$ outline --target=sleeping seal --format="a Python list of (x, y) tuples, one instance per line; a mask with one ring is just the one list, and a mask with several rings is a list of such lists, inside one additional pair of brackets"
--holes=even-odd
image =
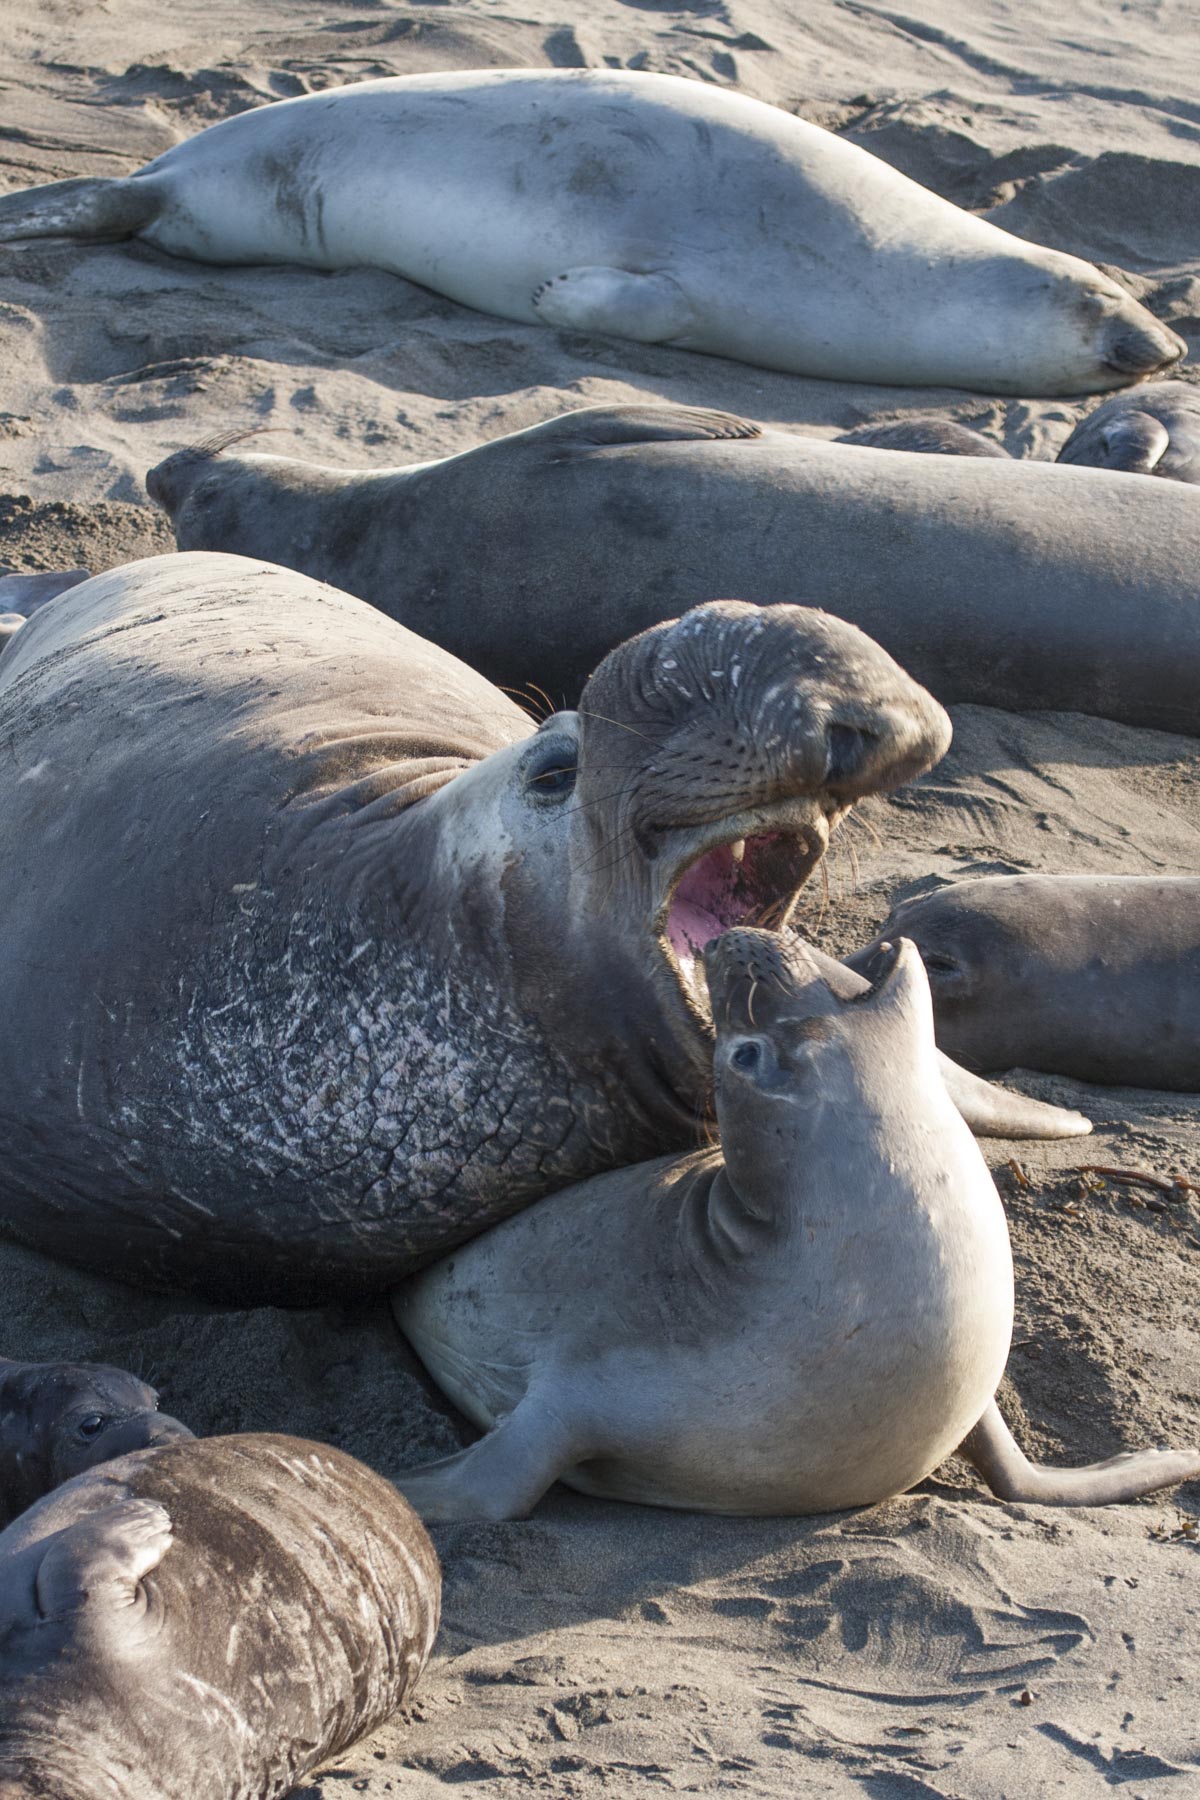
[(1200, 388), (1182, 382), (1168, 381), (1149, 385), (1101, 405), (1077, 425), (1058, 456), (1058, 462), (1120, 471), (1142, 473), (1200, 485)]
[(877, 940), (848, 961), (864, 972), (883, 941), (901, 933), (914, 941), (925, 963), (933, 998), (937, 1039), (944, 1052), (976, 1069), (1029, 1068), (1105, 1084), (1200, 1091), (1200, 878), (1020, 875), (982, 878), (955, 883), (898, 904)]
[(1200, 562), (1200, 496), (1174, 483), (1122, 480), (1096, 470), (847, 446), (761, 426), (728, 414), (666, 404), (581, 409), (444, 459), (395, 469), (337, 470), (272, 456), (178, 453), (149, 473), (148, 491), (170, 512), (180, 548), (233, 551), (277, 560), (356, 594), (509, 687), (532, 681), (572, 704), (599, 658), (634, 632), (725, 592), (762, 604), (804, 598), (865, 629), (943, 702), (1088, 712), (1123, 722), (1200, 735), (1200, 616), (1194, 581)]
[(159, 1412), (156, 1391), (133, 1375), (101, 1364), (25, 1363), (0, 1358), (0, 1526), (7, 1523), (45, 1494), (78, 1473), (125, 1454), (193, 1435), (180, 1421)]
[(717, 1035), (714, 1068), (720, 1148), (616, 1171), (548, 1198), (406, 1283), (393, 1300), (399, 1324), (440, 1387), (488, 1435), (461, 1453), (396, 1480), (427, 1519), (524, 1515), (557, 1478), (586, 1493), (672, 1507), (742, 1514), (822, 1512), (872, 1503), (913, 1486), (963, 1442), (999, 1493), (1070, 1504), (1120, 1499), (1200, 1474), (1200, 1454), (1150, 1452), (1074, 1473), (1031, 1469), (1009, 1436), (991, 1398), (1006, 1365), (1013, 1319), (1013, 1271), (1003, 1207), (974, 1140), (946, 1098), (936, 1058), (928, 987), (916, 950), (904, 940), (876, 986), (845, 999), (847, 970), (832, 989), (800, 941), (744, 929), (719, 936), (704, 952)]
[[(37, 612), (0, 661), (0, 729), (15, 769), (0, 786), (0, 903), (6, 946), (0, 965), (0, 1080), (7, 1138), (0, 1166), (0, 1222), (33, 1247), (133, 1281), (156, 1280), (231, 1297), (307, 1302), (380, 1288), (542, 1194), (597, 1171), (689, 1144), (708, 1083), (710, 1018), (693, 946), (772, 907), (782, 922), (840, 815), (858, 798), (917, 775), (945, 751), (950, 724), (932, 698), (855, 628), (803, 608), (714, 603), (621, 647), (590, 678), (579, 709), (540, 724), (480, 676), (360, 602), (287, 571), (233, 557), (171, 554), (96, 576)], [(1075, 1131), (1078, 1115), (1033, 1115)]]
[(217, 263), (296, 263), (328, 269), (367, 264), (396, 272), (465, 304), (509, 319), (719, 354), (773, 369), (840, 379), (1041, 395), (1107, 391), (1176, 362), (1187, 345), (1095, 266), (1017, 238), (941, 199), (850, 142), (755, 99), (694, 80), (621, 70), (505, 69), (389, 77), (282, 101), (229, 118), (170, 150), (129, 178), (66, 181), (0, 198), (0, 242), (48, 235), (110, 240), (136, 236), (172, 254)]
[(388, 1483), (339, 1450), (283, 1436), (247, 1435), (186, 1442), (127, 1456), (80, 1476), (41, 1501), (0, 1535), (0, 1794), (7, 1800), (253, 1800), (286, 1794), (309, 1772), (378, 1725), (407, 1698), (427, 1660), (438, 1626), (441, 1574), (422, 1524)]

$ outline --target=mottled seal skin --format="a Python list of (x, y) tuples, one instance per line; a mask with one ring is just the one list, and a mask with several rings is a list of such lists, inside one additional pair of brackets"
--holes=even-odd
[(1200, 388), (1181, 382), (1153, 383), (1101, 405), (1077, 425), (1058, 456), (1060, 463), (1151, 475), (1200, 486)]
[(158, 1411), (157, 1392), (132, 1374), (100, 1364), (26, 1363), (0, 1358), (0, 1526), (7, 1523), (45, 1494), (85, 1470), (128, 1453), (193, 1436), (180, 1421)]
[(534, 682), (569, 705), (602, 655), (633, 633), (725, 592), (761, 604), (804, 599), (862, 627), (943, 702), (1079, 711), (1129, 723), (1200, 735), (1200, 610), (1195, 603), (1195, 569), (1200, 566), (1200, 497), (1177, 484), (1120, 479), (1097, 470), (839, 445), (703, 410), (644, 404), (580, 410), (439, 461), (377, 471), (328, 469), (274, 456), (178, 454), (152, 470), (147, 486), (171, 514), (180, 547), (266, 556), (346, 588), (509, 687)]
[(0, 1222), (34, 1247), (133, 1281), (159, 1281), (224, 1297), (300, 1303), (385, 1287), (447, 1247), (559, 1185), (692, 1142), (709, 1079), (711, 1022), (694, 955), (707, 936), (773, 908), (781, 924), (839, 817), (859, 797), (912, 777), (945, 751), (950, 727), (941, 707), (859, 631), (811, 610), (716, 603), (638, 638), (601, 663), (577, 712), (535, 722), (480, 676), (360, 602), (287, 571), (226, 556), (170, 555), (99, 575), (44, 607), (17, 636), (0, 665), (0, 731), (19, 772), (0, 785), (1, 907), (0, 1072), (7, 1135), (0, 1170)]
[(903, 940), (876, 986), (845, 999), (821, 978), (821, 964), (797, 941), (749, 930), (724, 933), (704, 953), (717, 1030), (714, 1069), (720, 1148), (624, 1169), (549, 1197), (405, 1284), (393, 1299), (398, 1321), (438, 1385), (488, 1435), (459, 1454), (396, 1480), (426, 1518), (505, 1517), (527, 1513), (556, 1478), (588, 1494), (709, 1512), (799, 1514), (870, 1504), (918, 1483), (962, 1442), (1013, 1491), (1036, 1476), (1041, 1496), (1065, 1502), (1121, 1498), (1200, 1473), (1200, 1454), (1145, 1454), (1113, 1470), (1032, 1471), (1006, 1432), (992, 1401), (1008, 1355), (1013, 1317), (1013, 1269), (1003, 1208), (977, 1146), (947, 1097), (935, 1048), (928, 986), (915, 948)]
[(79, 1476), (34, 1506), (0, 1536), (0, 1794), (52, 1800), (255, 1800), (282, 1794), (383, 1721), (409, 1695), (429, 1655), (439, 1622), (440, 1576), (437, 1559), (420, 1522), (391, 1485), (339, 1450), (284, 1436), (254, 1434), (193, 1441), (131, 1455)]
[(1104, 1084), (1200, 1091), (1200, 878), (1020, 875), (982, 878), (953, 884), (897, 905), (876, 942), (848, 960), (854, 969), (867, 972), (880, 945), (901, 932), (915, 942), (924, 960), (932, 990), (938, 1044), (948, 1055), (978, 1071), (1022, 1066)]
[(130, 178), (65, 181), (0, 199), (0, 242), (43, 236), (141, 239), (173, 254), (216, 263), (299, 263), (326, 269), (366, 264), (394, 271), (473, 307), (517, 321), (710, 352), (777, 369), (840, 379), (1050, 395), (1109, 390), (1177, 361), (1187, 345), (1095, 266), (1017, 238), (937, 197), (850, 142), (759, 101), (710, 85), (647, 72), (543, 69), (452, 72), (369, 81), (284, 101), (230, 118), (167, 152)]
[(929, 454), (958, 455), (1008, 460), (1008, 452), (1000, 445), (978, 432), (954, 421), (930, 416), (910, 419), (878, 425), (868, 424), (839, 435), (834, 441), (845, 444)]

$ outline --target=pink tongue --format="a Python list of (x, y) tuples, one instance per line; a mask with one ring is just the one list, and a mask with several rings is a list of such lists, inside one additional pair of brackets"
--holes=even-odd
[(720, 934), (725, 928), (721, 920), (713, 914), (694, 904), (676, 899), (670, 910), (668, 933), (672, 948), (681, 961), (692, 961), (708, 942)]
[(718, 847), (687, 871), (676, 892), (668, 918), (668, 934), (673, 949), (681, 961), (694, 959), (707, 943), (722, 933), (739, 910), (734, 903), (735, 867), (728, 847)]

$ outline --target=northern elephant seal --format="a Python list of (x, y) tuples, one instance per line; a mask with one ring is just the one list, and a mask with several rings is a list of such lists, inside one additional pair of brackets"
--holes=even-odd
[(1118, 397), (1099, 406), (1076, 426), (1057, 457), (1060, 463), (1147, 474), (1200, 485), (1200, 388), (1181, 382), (1167, 381), (1140, 387), (1136, 394)]
[(860, 448), (761, 427), (728, 414), (646, 403), (576, 411), (443, 460), (394, 469), (336, 470), (271, 456), (181, 452), (150, 472), (148, 490), (171, 514), (180, 548), (234, 551), (281, 561), (355, 593), (507, 686), (532, 681), (571, 704), (600, 657), (635, 631), (726, 592), (766, 605), (797, 595), (861, 626), (943, 701), (1080, 712), (1200, 735), (1200, 617), (1194, 574), (1200, 563), (1200, 497), (1183, 487), (1049, 465)]
[(429, 1655), (439, 1622), (440, 1576), (436, 1557), (420, 1522), (390, 1484), (339, 1450), (283, 1436), (251, 1434), (182, 1443), (122, 1458), (74, 1479), (27, 1512), (0, 1536), (0, 1796), (82, 1800), (245, 1800), (288, 1793), (308, 1772), (380, 1724), (408, 1696)]
[(399, 1323), (439, 1386), (488, 1435), (455, 1457), (396, 1478), (413, 1505), (429, 1519), (523, 1515), (557, 1478), (586, 1493), (708, 1512), (794, 1514), (866, 1505), (913, 1486), (962, 1443), (1003, 1470), (1013, 1495), (1036, 1476), (1040, 1498), (1068, 1502), (1123, 1498), (1200, 1473), (1200, 1455), (1145, 1453), (1114, 1470), (1034, 1471), (1023, 1461), (992, 1403), (1010, 1349), (1014, 1277), (1003, 1208), (977, 1146), (946, 1097), (937, 1063), (927, 983), (914, 947), (902, 941), (886, 974), (866, 993), (827, 986), (818, 961), (797, 941), (750, 930), (722, 934), (704, 952), (717, 1036), (714, 1063), (720, 1148), (613, 1172), (539, 1202), (404, 1285), (393, 1301)]
[(933, 998), (938, 1043), (947, 1054), (975, 1069), (999, 1070), (1019, 1066), (1106, 1084), (1200, 1091), (1200, 878), (1019, 875), (981, 878), (952, 884), (898, 904), (876, 942), (847, 960), (859, 971), (867, 970), (880, 943), (900, 933), (914, 940), (926, 965)]
[(1011, 236), (922, 188), (857, 146), (767, 104), (714, 86), (648, 72), (552, 69), (451, 72), (367, 81), (247, 111), (199, 133), (126, 179), (84, 178), (0, 199), (0, 242), (53, 235), (108, 240), (134, 236), (176, 255), (217, 263), (298, 263), (325, 269), (367, 264), (390, 270), (478, 309), (514, 320), (716, 353), (774, 369), (844, 379), (1049, 395), (1109, 390), (1177, 361), (1187, 345), (1093, 265)]
[(82, 568), (63, 571), (0, 576), (0, 655), (15, 634), (41, 605), (89, 577), (90, 571)]
[(390, 1282), (555, 1186), (692, 1141), (708, 1081), (710, 1020), (695, 949), (724, 926), (787, 911), (839, 816), (859, 797), (917, 774), (944, 752), (950, 727), (940, 707), (855, 628), (806, 609), (713, 604), (622, 647), (588, 681), (580, 711), (534, 722), (480, 676), (360, 602), (284, 570), (225, 556), (166, 555), (94, 577), (35, 614), (0, 662), (0, 729), (13, 761), (0, 793), (5, 954), (0, 961), (0, 1080), (5, 1116), (0, 1222), (31, 1246), (131, 1279), (297, 1303)]
[(131, 1452), (193, 1436), (186, 1426), (159, 1411), (156, 1391), (130, 1373), (100, 1364), (29, 1363), (0, 1358), (0, 1525), (7, 1523), (45, 1494), (85, 1470)]

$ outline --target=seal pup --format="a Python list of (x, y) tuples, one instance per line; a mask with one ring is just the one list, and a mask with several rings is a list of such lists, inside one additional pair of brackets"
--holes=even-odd
[(215, 263), (296, 263), (329, 270), (364, 264), (389, 270), (479, 310), (522, 322), (718, 354), (769, 368), (836, 379), (1032, 394), (1076, 394), (1117, 388), (1178, 361), (1187, 344), (1092, 264), (1018, 238), (938, 197), (847, 140), (738, 92), (667, 75), (619, 70), (501, 69), (382, 78), (277, 102), (227, 119), (168, 151), (129, 178), (83, 178), (0, 198), (0, 243), (55, 235), (108, 241), (135, 236), (171, 254)]
[[(991, 1402), (1008, 1357), (1013, 1317), (1013, 1270), (1003, 1207), (975, 1142), (946, 1097), (936, 1056), (928, 986), (915, 948), (903, 940), (872, 988), (843, 999), (799, 940), (742, 929), (712, 941), (704, 953), (717, 1036), (713, 1067), (721, 1147), (618, 1171), (560, 1193), (499, 1226), (404, 1285), (392, 1301), (401, 1327), (439, 1387), (488, 1435), (453, 1457), (395, 1478), (416, 1509), (430, 1520), (524, 1515), (557, 1478), (588, 1494), (706, 1512), (797, 1515), (871, 1504), (920, 1482), (963, 1442), (980, 1467), (1001, 1469), (1013, 1498), (1021, 1489), (1023, 1461)], [(1200, 1454), (1147, 1452), (1110, 1470), (1038, 1471), (1038, 1497), (1063, 1503), (1120, 1499), (1200, 1473)]]
[(0, 1358), (0, 1526), (8, 1522), (45, 1494), (80, 1472), (125, 1454), (193, 1436), (182, 1422), (159, 1411), (157, 1392), (132, 1374), (102, 1364), (29, 1363)]
[(938, 1043), (947, 1054), (974, 1069), (1030, 1068), (1109, 1085), (1200, 1091), (1200, 877), (1171, 877), (1018, 875), (985, 877), (951, 884), (896, 905), (877, 940), (847, 960), (851, 967), (865, 973), (881, 944), (901, 933), (915, 943), (924, 961), (932, 993)]
[(389, 1483), (337, 1449), (284, 1436), (250, 1434), (186, 1442), (128, 1456), (83, 1474), (41, 1501), (0, 1535), (0, 1795), (99, 1800), (249, 1800), (287, 1793), (310, 1772), (376, 1727), (407, 1699), (428, 1658), (439, 1622), (440, 1571), (422, 1524)]
[(950, 725), (939, 705), (860, 631), (809, 609), (715, 603), (643, 635), (607, 657), (588, 682), (579, 711), (535, 722), (482, 677), (360, 602), (288, 571), (227, 556), (169, 555), (94, 576), (33, 616), (0, 662), (0, 731), (24, 774), (0, 785), (0, 895), (6, 950), (0, 962), (0, 1084), (6, 1114), (0, 1221), (26, 1244), (130, 1281), (158, 1281), (230, 1298), (315, 1303), (341, 1292), (376, 1291), (540, 1195), (607, 1168), (688, 1145), (709, 1083), (711, 1024), (694, 946), (728, 925), (787, 914), (840, 817), (857, 799), (913, 777), (945, 752)]
[(943, 702), (1087, 712), (1123, 722), (1200, 735), (1200, 610), (1195, 603), (1195, 569), (1200, 566), (1200, 498), (1178, 484), (1122, 481), (1098, 470), (840, 445), (715, 412), (658, 403), (581, 409), (444, 459), (392, 469), (336, 470), (269, 455), (180, 452), (150, 471), (148, 491), (170, 513), (180, 549), (227, 550), (276, 560), (351, 591), (509, 687), (532, 681), (570, 705), (600, 658), (631, 634), (725, 592), (761, 604), (804, 599), (862, 627)]
[(1060, 463), (1147, 474), (1200, 486), (1200, 388), (1182, 382), (1168, 381), (1147, 385), (1136, 392), (1102, 404), (1076, 426), (1057, 458)]

